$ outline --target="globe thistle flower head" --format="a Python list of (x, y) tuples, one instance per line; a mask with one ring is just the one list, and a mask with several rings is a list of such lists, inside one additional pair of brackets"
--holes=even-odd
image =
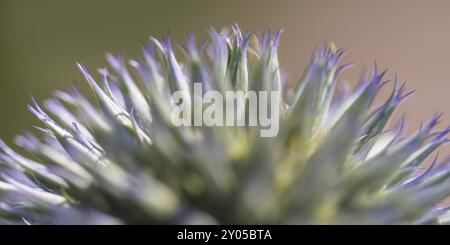
[[(88, 99), (75, 87), (69, 92), (58, 91), (41, 105), (33, 98), (28, 110), (42, 122), (34, 130), (17, 136), (15, 143), (27, 153), (21, 154), (0, 140), (0, 223), (11, 224), (288, 224), (444, 224), (449, 222), (448, 209), (436, 206), (450, 194), (448, 183), (450, 171), (446, 160), (440, 162), (436, 156), (429, 167), (422, 171), (428, 160), (440, 146), (448, 142), (446, 137), (450, 129), (435, 130), (441, 116), (436, 116), (410, 136), (403, 134), (404, 119), (391, 128), (387, 126), (394, 111), (410, 93), (396, 80), (384, 81), (385, 72), (375, 67), (372, 75), (364, 77), (354, 90), (346, 90), (337, 85), (338, 76), (351, 64), (341, 64), (345, 51), (330, 44), (324, 45), (314, 52), (302, 77), (296, 86), (288, 86), (281, 71), (278, 56), (281, 31), (275, 33), (254, 31), (243, 34), (237, 25), (233, 25), (220, 33), (210, 27), (208, 41), (198, 46), (193, 34), (179, 49), (183, 55), (176, 55), (169, 37), (162, 41), (151, 37), (148, 45), (144, 46), (142, 59), (127, 60), (122, 56), (107, 54), (108, 68), (99, 69), (96, 75), (80, 64), (76, 65), (94, 94), (95, 102)], [(381, 105), (372, 110), (377, 91), (386, 83), (393, 84), (391, 94)], [(231, 104), (226, 100), (218, 106), (216, 98), (226, 98), (230, 91), (236, 96)], [(261, 94), (270, 102), (268, 106), (252, 103)], [(174, 111), (182, 111), (185, 118), (181, 121), (174, 121)]]

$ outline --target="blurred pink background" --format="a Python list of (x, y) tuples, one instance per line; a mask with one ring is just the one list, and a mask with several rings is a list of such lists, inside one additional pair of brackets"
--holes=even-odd
[(354, 84), (364, 68), (372, 68), (375, 59), (380, 68), (390, 68), (386, 78), (393, 78), (396, 72), (400, 81), (407, 81), (408, 88), (416, 91), (415, 95), (407, 100), (397, 112), (395, 120), (405, 113), (407, 121), (406, 130), (411, 132), (417, 129), (422, 121), (427, 121), (435, 112), (444, 112), (441, 129), (450, 124), (450, 74), (450, 46), (450, 1), (440, 0), (388, 0), (368, 1), (364, 0), (266, 1), (206, 1), (201, 0), (173, 1), (56, 1), (44, 0), (40, 1), (2, 0), (0, 4), (0, 103), (1, 119), (0, 136), (10, 142), (13, 135), (31, 127), (36, 122), (24, 107), (30, 102), (28, 92), (32, 93), (40, 100), (49, 97), (54, 89), (67, 89), (72, 81), (83, 80), (75, 68), (75, 62), (80, 61), (93, 70), (106, 64), (103, 58), (105, 52), (124, 52), (129, 58), (139, 55), (140, 44), (146, 41), (149, 34), (160, 38), (169, 29), (175, 41), (184, 41), (187, 34), (194, 29), (204, 36), (206, 27), (210, 25), (217, 28), (236, 22), (244, 29), (248, 30), (256, 26), (284, 29), (280, 53), (281, 63), (290, 81), (297, 81), (304, 69), (311, 51), (324, 42), (331, 41), (348, 50), (346, 61), (353, 61), (357, 65), (342, 77)]

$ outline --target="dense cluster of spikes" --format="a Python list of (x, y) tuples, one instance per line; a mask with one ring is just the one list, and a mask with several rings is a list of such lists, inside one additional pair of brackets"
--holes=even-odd
[[(153, 37), (143, 51), (143, 59), (126, 61), (122, 56), (106, 55), (111, 69), (99, 69), (99, 81), (81, 65), (77, 65), (98, 100), (93, 104), (75, 88), (70, 92), (58, 92), (41, 107), (36, 101), (29, 109), (45, 127), (36, 127), (38, 136), (32, 133), (19, 134), (15, 142), (27, 152), (20, 154), (0, 140), (0, 223), (9, 224), (275, 224), (439, 224), (450, 222), (448, 209), (437, 205), (450, 194), (449, 178), (450, 170), (447, 161), (439, 162), (436, 157), (430, 166), (423, 170), (435, 150), (447, 141), (446, 136), (450, 129), (439, 131), (434, 129), (440, 117), (434, 117), (414, 134), (407, 136), (402, 133), (403, 120), (392, 128), (386, 128), (389, 119), (402, 100), (410, 94), (396, 80), (385, 82), (382, 73), (375, 68), (372, 76), (366, 76), (354, 90), (336, 89), (338, 75), (349, 65), (340, 65), (344, 52), (333, 45), (325, 45), (315, 51), (303, 76), (297, 86), (287, 86), (279, 67), (277, 51), (281, 33), (261, 32), (243, 33), (234, 25), (220, 33), (209, 29), (210, 40), (198, 46), (193, 35), (180, 48), (180, 55), (175, 55), (169, 38), (162, 43)], [(169, 116), (176, 105), (171, 99), (172, 92), (182, 91), (192, 100), (193, 83), (200, 82), (205, 90), (228, 91), (281, 91), (280, 133), (274, 138), (259, 138), (258, 127), (174, 127)], [(372, 110), (374, 98), (384, 83), (392, 83), (392, 93), (382, 105)], [(245, 107), (245, 102), (236, 106)]]

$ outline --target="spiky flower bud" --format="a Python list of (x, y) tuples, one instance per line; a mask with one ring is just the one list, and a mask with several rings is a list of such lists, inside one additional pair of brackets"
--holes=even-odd
[[(304, 74), (297, 87), (287, 87), (280, 70), (277, 52), (281, 33), (244, 33), (234, 24), (228, 33), (209, 30), (210, 40), (199, 47), (192, 35), (181, 49), (185, 57), (176, 56), (169, 39), (161, 42), (153, 37), (143, 51), (143, 60), (125, 60), (123, 56), (106, 55), (111, 69), (99, 69), (99, 76), (94, 76), (82, 65), (77, 65), (98, 101), (93, 104), (75, 88), (69, 92), (56, 92), (54, 98), (46, 101), (43, 109), (35, 100), (29, 109), (42, 123), (44, 127), (37, 127), (39, 136), (29, 133), (18, 136), (15, 143), (29, 153), (22, 156), (0, 140), (0, 223), (61, 224), (191, 224), (195, 223), (244, 224), (393, 224), (450, 223), (447, 208), (440, 208), (436, 205), (450, 194), (448, 180), (450, 169), (445, 161), (439, 165), (436, 158), (425, 171), (421, 171), (428, 157), (447, 140), (448, 129), (441, 131), (433, 130), (440, 118), (435, 116), (412, 136), (402, 135), (403, 121), (393, 128), (386, 128), (389, 119), (402, 100), (410, 94), (394, 80), (392, 92), (382, 105), (372, 111), (374, 97), (384, 83), (383, 74), (375, 68), (372, 75), (363, 79), (353, 91), (335, 92), (337, 78), (348, 65), (340, 64), (345, 51), (326, 44), (314, 53)], [(271, 108), (279, 112), (278, 131), (268, 137), (261, 137), (261, 131), (272, 125), (218, 125), (197, 124), (198, 115), (207, 114), (208, 105), (196, 103), (203, 94), (194, 94), (195, 86), (201, 84), (204, 92), (216, 91), (219, 96), (231, 91), (279, 92)], [(237, 120), (250, 121), (252, 109), (261, 111), (261, 106), (250, 107), (250, 96), (232, 102)], [(191, 126), (175, 125), (172, 112), (181, 105), (171, 97), (176, 91), (181, 93), (188, 124), (195, 122)]]

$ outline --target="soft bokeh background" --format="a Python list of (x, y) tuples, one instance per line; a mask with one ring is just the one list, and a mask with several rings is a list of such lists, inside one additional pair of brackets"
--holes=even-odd
[(104, 56), (106, 52), (123, 52), (129, 57), (138, 57), (141, 43), (146, 42), (149, 35), (161, 37), (169, 30), (174, 41), (184, 41), (187, 34), (194, 29), (204, 38), (207, 25), (217, 28), (236, 22), (244, 29), (248, 30), (256, 26), (285, 29), (280, 51), (281, 63), (290, 80), (296, 81), (303, 70), (310, 52), (325, 41), (332, 41), (349, 51), (347, 60), (358, 64), (352, 71), (347, 73), (344, 78), (353, 81), (358, 78), (363, 68), (371, 67), (375, 59), (380, 66), (389, 68), (388, 77), (393, 77), (396, 72), (401, 81), (408, 81), (408, 88), (417, 90), (416, 95), (405, 102), (396, 117), (407, 114), (407, 130), (411, 132), (419, 127), (421, 121), (426, 120), (436, 112), (444, 112), (442, 127), (450, 123), (450, 74), (450, 13), (450, 0), (436, 0), (388, 0), (366, 1), (361, 0), (319, 1), (248, 1), (210, 1), (204, 0), (160, 1), (79, 0), (75, 1), (51, 0), (0, 0), (0, 137), (11, 142), (13, 135), (30, 128), (36, 122), (25, 108), (30, 101), (29, 92), (41, 100), (50, 96), (54, 89), (68, 89), (74, 80), (85, 87), (82, 78), (75, 68), (75, 63), (80, 61), (91, 70), (105, 66)]

